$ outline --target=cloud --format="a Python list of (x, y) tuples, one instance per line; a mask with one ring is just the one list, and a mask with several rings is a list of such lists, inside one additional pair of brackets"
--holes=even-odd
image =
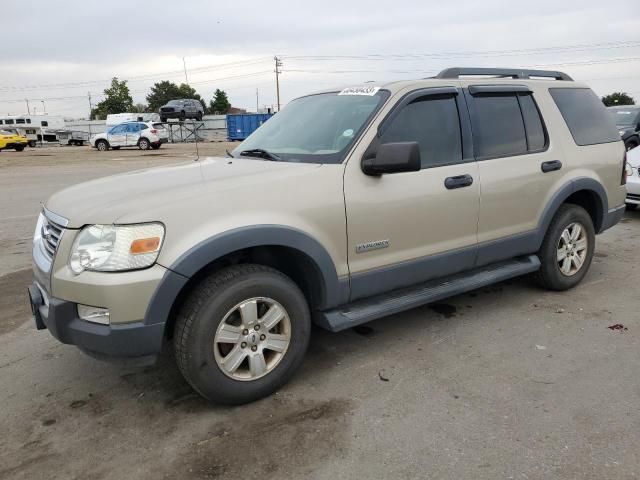
[[(454, 3), (413, 0), (386, 3), (327, 0), (322, 2), (276, 1), (234, 3), (230, 2), (157, 0), (145, 5), (120, 0), (102, 1), (72, 0), (52, 2), (27, 0), (3, 4), (3, 18), (21, 20), (3, 22), (3, 40), (0, 44), (0, 112), (19, 104), (5, 101), (29, 96), (36, 98), (78, 97), (72, 100), (52, 101), (52, 106), (70, 112), (85, 113), (82, 96), (91, 91), (95, 95), (102, 91), (111, 77), (129, 78), (136, 102), (144, 100), (145, 92), (154, 81), (165, 79), (182, 81), (182, 57), (186, 57), (189, 69), (251, 59), (264, 60), (247, 66), (224, 67), (189, 74), (189, 81), (207, 98), (217, 87), (228, 89), (233, 103), (249, 107), (255, 105), (255, 87), (262, 89), (264, 103), (274, 103), (273, 67), (269, 59), (275, 54), (284, 54), (283, 95), (284, 100), (325, 85), (353, 83), (374, 78), (412, 78), (453, 65), (506, 66), (569, 63), (584, 60), (604, 60), (620, 57), (640, 57), (640, 47), (538, 52), (534, 53), (406, 58), (407, 54), (519, 50), (566, 45), (597, 44), (633, 39), (640, 30), (640, 14), (635, 1), (622, 0), (613, 7), (599, 0), (518, 2), (464, 0)], [(640, 98), (640, 87), (634, 87), (640, 77), (640, 61), (617, 64), (576, 65), (564, 68), (579, 78), (601, 78), (594, 84), (599, 93), (615, 89), (637, 90)], [(406, 57), (382, 57), (375, 59), (293, 59), (302, 55), (373, 55), (399, 54)], [(19, 87), (71, 83), (82, 84), (64, 88), (23, 89)], [(147, 79), (132, 78), (150, 74)], [(623, 17), (614, 12), (625, 12)]]

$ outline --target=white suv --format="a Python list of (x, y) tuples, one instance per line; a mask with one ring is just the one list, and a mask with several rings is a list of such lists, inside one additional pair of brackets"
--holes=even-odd
[(110, 148), (117, 149), (121, 147), (137, 147), (143, 150), (160, 148), (161, 144), (168, 142), (168, 135), (167, 131), (161, 123), (145, 122), (127, 122), (115, 126), (104, 133), (98, 134), (92, 137), (91, 142), (92, 146), (101, 151), (106, 151)]

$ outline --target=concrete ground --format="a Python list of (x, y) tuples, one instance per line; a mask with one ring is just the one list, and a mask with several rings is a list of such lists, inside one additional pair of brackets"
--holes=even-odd
[[(640, 213), (628, 211), (622, 223), (598, 238), (596, 258), (583, 284), (568, 293), (540, 291), (526, 279), (503, 283), (337, 334), (315, 330), (305, 364), (295, 378), (278, 393), (254, 404), (233, 408), (210, 405), (191, 391), (168, 356), (153, 367), (135, 369), (96, 361), (53, 339), (48, 332), (34, 330), (27, 303), (26, 286), (30, 280), (30, 244), (39, 203), (61, 187), (98, 176), (193, 158), (194, 145), (170, 145), (156, 152), (124, 151), (99, 153), (88, 148), (64, 147), (0, 153), (0, 471), (1, 479), (123, 479), (298, 478), (321, 479), (365, 478), (504, 479), (627, 479), (640, 477), (640, 295)], [(200, 144), (200, 154), (222, 154), (229, 144)], [(607, 328), (616, 324), (625, 325), (620, 331)]]

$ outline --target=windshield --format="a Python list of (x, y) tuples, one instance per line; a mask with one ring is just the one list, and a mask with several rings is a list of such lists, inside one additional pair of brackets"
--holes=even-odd
[(389, 95), (387, 91), (375, 89), (376, 94), (368, 95), (340, 94), (336, 92), (312, 95), (295, 99), (241, 143), (232, 153), (237, 158), (242, 152), (256, 149), (265, 150), (284, 161), (314, 163), (342, 163), (348, 149), (361, 132), (375, 112), (384, 102)]
[(166, 104), (169, 105), (182, 105), (184, 102), (184, 100), (171, 100)]
[(629, 127), (633, 126), (636, 122), (636, 118), (640, 110), (640, 109), (615, 109), (617, 110), (610, 109), (609, 112), (616, 125), (620, 127), (624, 126)]

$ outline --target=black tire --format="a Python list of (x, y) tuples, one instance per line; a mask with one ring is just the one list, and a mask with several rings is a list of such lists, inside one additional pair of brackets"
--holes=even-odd
[[(307, 349), (310, 335), (311, 319), (308, 305), (303, 294), (295, 283), (281, 272), (261, 265), (245, 264), (228, 267), (219, 271), (202, 280), (189, 295), (178, 314), (173, 340), (178, 367), (191, 386), (205, 398), (216, 403), (229, 404), (241, 404), (251, 402), (271, 394), (287, 382), (301, 364)], [(214, 352), (214, 340), (216, 332), (225, 315), (241, 302), (256, 297), (267, 297), (276, 301), (284, 308), (290, 321), (290, 342), (284, 354), (271, 371), (256, 379), (247, 381), (237, 380), (227, 375), (217, 363)]]
[(15, 149), (17, 152), (22, 152), (24, 150), (25, 146), (21, 145), (22, 146), (16, 146)]
[(152, 148), (155, 150), (158, 150), (161, 146), (161, 144), (152, 144)]
[(639, 206), (636, 204), (631, 204), (627, 203), (626, 205), (626, 209), (632, 211), (637, 210)]
[(203, 115), (202, 113), (198, 113), (196, 116), (196, 120), (198, 121), (202, 121)]
[(98, 140), (95, 144), (97, 150), (100, 151), (105, 151), (109, 150), (109, 145), (107, 141), (105, 140)]
[(32, 141), (32, 140), (28, 142), (28, 146), (31, 148), (35, 148), (37, 144), (36, 145), (36, 141)]
[(179, 119), (181, 121), (185, 121), (186, 117), (186, 114), (183, 110), (180, 114)]
[[(543, 287), (551, 290), (562, 291), (572, 288), (579, 284), (588, 272), (593, 256), (595, 248), (595, 231), (591, 217), (586, 210), (579, 206), (571, 204), (563, 204), (558, 210), (551, 222), (538, 253), (542, 266), (535, 276), (538, 283)], [(569, 276), (562, 273), (557, 258), (561, 237), (565, 229), (573, 223), (578, 223), (584, 228), (587, 244), (585, 257), (580, 268), (574, 273)]]
[(118, 146), (114, 146), (116, 147), (112, 147), (110, 148), (114, 150), (118, 150), (122, 147)]
[(629, 151), (637, 147), (638, 147), (639, 143), (638, 139), (634, 138), (630, 139), (625, 142), (625, 147), (627, 151)]
[(151, 144), (148, 139), (144, 138), (140, 138), (138, 142), (138, 148), (141, 150), (148, 150), (151, 148)]
[(167, 118), (166, 117), (162, 117), (160, 118), (161, 122), (165, 123), (163, 122), (167, 122)]

